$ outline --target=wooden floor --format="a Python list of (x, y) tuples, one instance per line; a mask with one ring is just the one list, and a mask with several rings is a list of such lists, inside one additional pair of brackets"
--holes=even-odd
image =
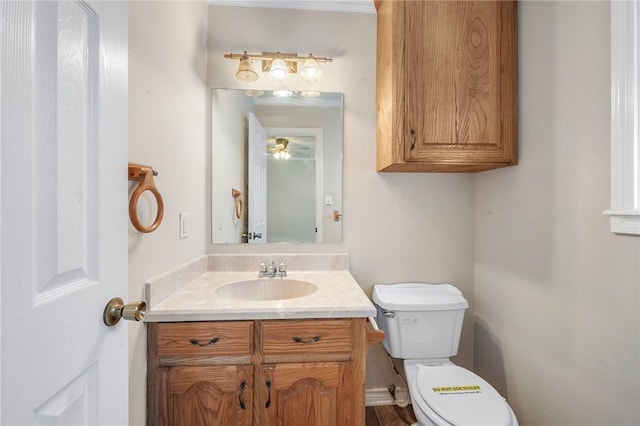
[(366, 426), (401, 426), (410, 425), (416, 421), (413, 411), (410, 405), (405, 408), (402, 408), (395, 406), (386, 406), (366, 407)]

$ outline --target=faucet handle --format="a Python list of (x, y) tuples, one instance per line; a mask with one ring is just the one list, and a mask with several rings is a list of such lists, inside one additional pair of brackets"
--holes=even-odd
[(267, 266), (265, 262), (262, 262), (260, 265), (260, 272), (267, 272)]
[(278, 270), (280, 272), (286, 272), (286, 268), (284, 262), (280, 262)]

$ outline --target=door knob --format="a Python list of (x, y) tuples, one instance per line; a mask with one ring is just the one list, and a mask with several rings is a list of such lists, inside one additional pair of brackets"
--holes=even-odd
[(125, 304), (121, 298), (117, 297), (110, 300), (106, 306), (103, 315), (103, 320), (106, 326), (114, 326), (123, 318), (127, 320), (139, 321), (143, 319), (146, 312), (146, 303), (143, 301), (138, 301)]

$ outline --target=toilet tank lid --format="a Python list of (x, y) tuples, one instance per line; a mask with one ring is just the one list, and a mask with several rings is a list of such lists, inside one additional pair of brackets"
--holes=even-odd
[(373, 291), (373, 301), (383, 309), (405, 311), (446, 310), (466, 309), (469, 306), (467, 301), (459, 290), (451, 284), (405, 283), (399, 283), (397, 284), (375, 284)]

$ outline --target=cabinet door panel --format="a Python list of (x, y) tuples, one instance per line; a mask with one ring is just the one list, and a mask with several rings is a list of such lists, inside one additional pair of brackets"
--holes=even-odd
[(261, 386), (259, 402), (263, 408), (262, 412), (265, 425), (283, 425), (346, 426), (353, 426), (355, 422), (355, 405), (352, 400), (353, 386), (352, 364), (348, 362), (334, 362), (330, 363), (302, 363), (269, 365), (262, 368)]
[(407, 123), (409, 135), (414, 131), (417, 143), (413, 152), (409, 143), (408, 154), (418, 156), (425, 145), (478, 144), (482, 145), (493, 144), (500, 139), (500, 121), (497, 113), (500, 109), (500, 35), (495, 29), (500, 27), (500, 14), (497, 2), (476, 1), (472, 2), (405, 2), (405, 23), (408, 34), (415, 34), (406, 38), (406, 69), (410, 71), (406, 75), (407, 109)]
[(234, 426), (239, 425), (248, 426), (252, 424), (252, 380), (252, 366), (210, 366), (206, 367), (177, 367), (171, 368), (168, 379), (169, 399), (169, 414), (170, 424), (177, 426), (182, 425), (223, 425)]

